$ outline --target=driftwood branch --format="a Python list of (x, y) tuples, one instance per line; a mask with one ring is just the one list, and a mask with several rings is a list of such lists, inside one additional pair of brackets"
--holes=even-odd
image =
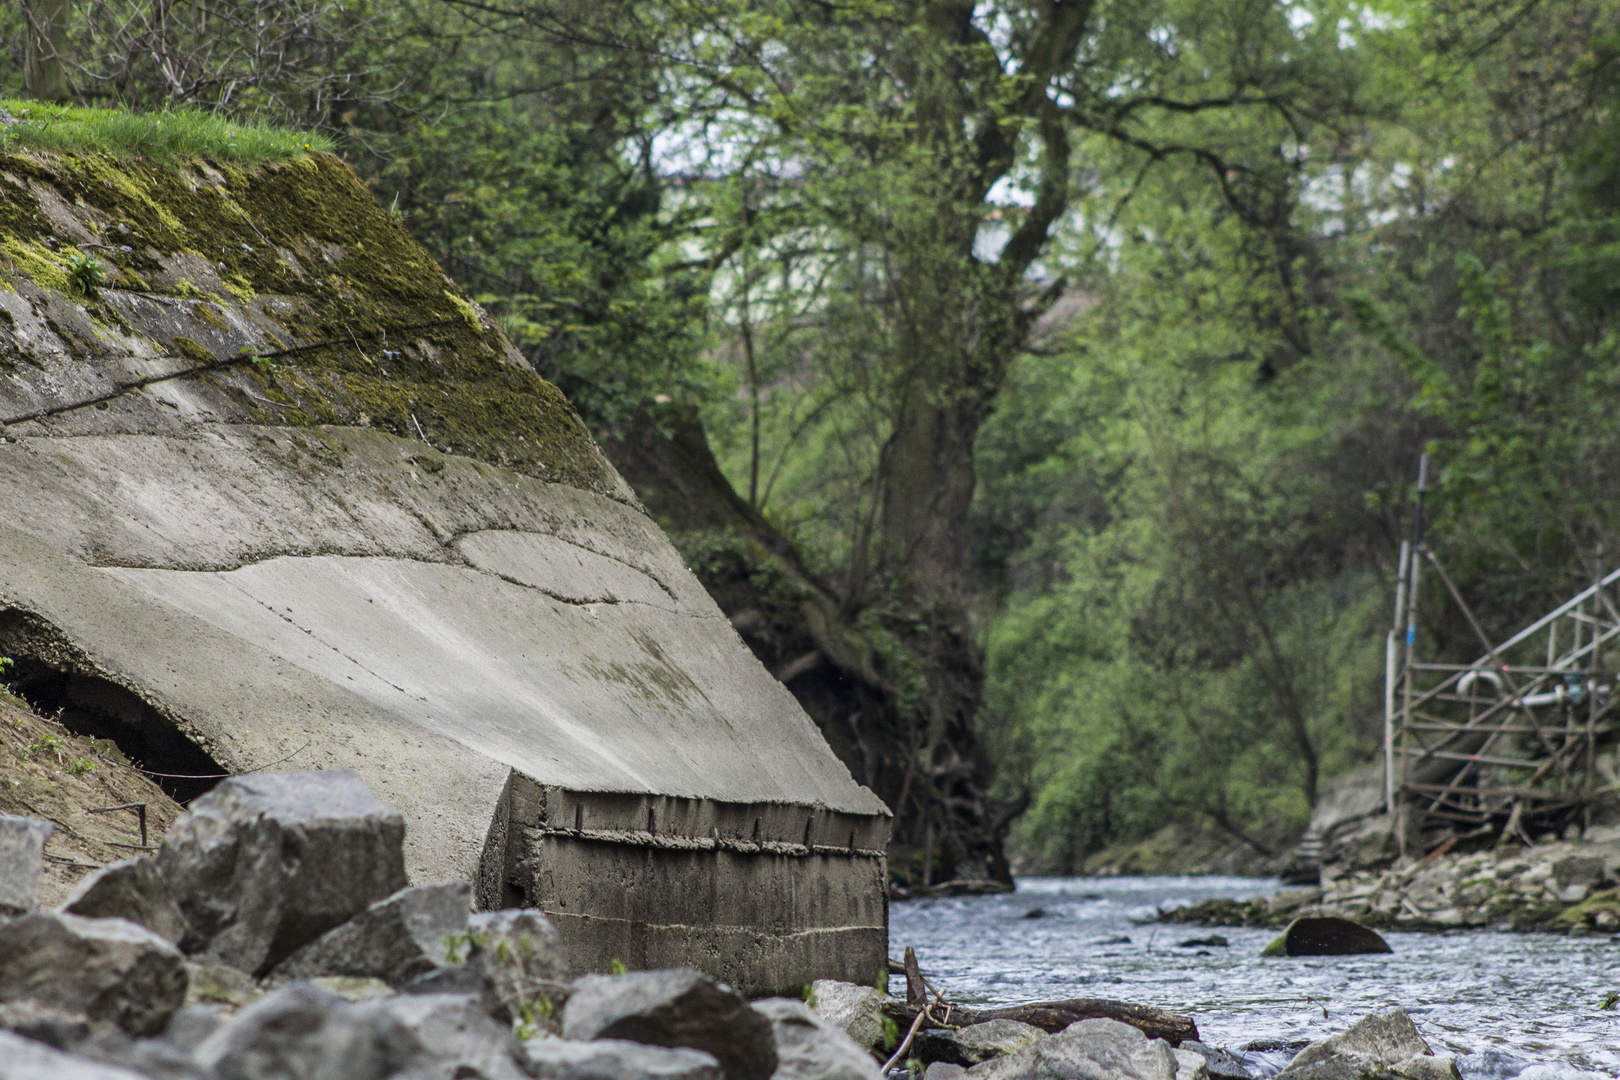
[[(1080, 1020), (1102, 1018), (1117, 1020), (1138, 1028), (1150, 1038), (1161, 1038), (1173, 1046), (1198, 1038), (1196, 1024), (1191, 1017), (1153, 1007), (1106, 999), (1069, 999), (998, 1008), (980, 1009), (956, 1006), (952, 1009), (951, 1026), (961, 1027), (996, 1019), (1015, 1020), (1054, 1033)], [(911, 1025), (924, 1010), (892, 1000), (884, 1003), (884, 1013), (900, 1024)]]

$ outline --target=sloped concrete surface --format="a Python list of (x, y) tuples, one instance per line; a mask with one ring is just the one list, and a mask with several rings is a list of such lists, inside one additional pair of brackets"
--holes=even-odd
[[(31, 257), (0, 276), (0, 653), (20, 658), (20, 671), (69, 673), (122, 686), (230, 772), (348, 768), (407, 819), (406, 863), (412, 881), (475, 880), (484, 906), (551, 895), (563, 929), (589, 919), (594, 869), (658, 853), (640, 888), (664, 888), (678, 863), (702, 877), (718, 898), (673, 910), (657, 895), (624, 897), (579, 956), (628, 954), (652, 924), (673, 943), (693, 927), (739, 942), (808, 935), (839, 943), (783, 952), (765, 966), (731, 963), (725, 975), (753, 988), (784, 989), (824, 975), (868, 983), (884, 962), (883, 854), (888, 810), (836, 759), (802, 709), (753, 657), (562, 401), (333, 159), (253, 170), (145, 165), (101, 188), (84, 179), (118, 163), (61, 168), (48, 157), (0, 157), (0, 181), (55, 193), (0, 220), (0, 237)], [(660, 828), (639, 810), (607, 833), (512, 806), (514, 785), (570, 793), (575, 815), (617, 814), (627, 799), (700, 808)], [(75, 243), (99, 244), (117, 232), (131, 255), (109, 256), (110, 287), (74, 297), (55, 274)], [(803, 899), (830, 888), (846, 901), (820, 912)], [(656, 949), (663, 962), (706, 963), (673, 945)]]

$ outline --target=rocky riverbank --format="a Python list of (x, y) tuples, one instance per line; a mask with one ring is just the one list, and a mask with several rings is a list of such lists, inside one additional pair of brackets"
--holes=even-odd
[(1401, 1011), (1371, 1017), (1266, 1066), (1199, 1043), (1192, 1018), (1125, 1003), (1079, 1000), (1000, 1009), (964, 1008), (931, 994), (908, 953), (905, 1001), (880, 988), (824, 980), (806, 988), (804, 998), (749, 1000), (693, 969), (571, 975), (559, 936), (544, 914), (531, 908), (472, 913), (468, 882), (409, 886), (404, 877), (402, 815), (377, 801), (352, 772), (232, 777), (177, 817), (155, 855), (115, 862), (86, 877), (57, 909), (37, 908), (50, 822), (0, 814), (0, 1080), (873, 1080), (926, 1073), (933, 1080), (1053, 1080), (1105, 1076), (1131, 1080), (1251, 1080), (1286, 1063), (1285, 1080), (1352, 1080), (1387, 1074), (1421, 1080), (1456, 1079), (1454, 1059), (1433, 1054)]
[(1168, 922), (1279, 928), (1304, 915), (1337, 915), (1380, 929), (1439, 931), (1463, 927), (1486, 927), (1580, 935), (1620, 933), (1620, 827), (1590, 829), (1587, 840), (1511, 846), (1467, 854), (1438, 853), (1382, 869), (1346, 870), (1336, 875), (1326, 874), (1321, 888), (1281, 892), (1267, 899), (1242, 902), (1218, 898), (1162, 913), (1161, 919)]

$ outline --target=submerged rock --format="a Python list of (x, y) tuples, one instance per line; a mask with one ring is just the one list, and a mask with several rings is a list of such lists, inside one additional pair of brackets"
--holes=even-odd
[(769, 1080), (778, 1065), (772, 1022), (730, 988), (694, 970), (683, 968), (612, 976), (590, 975), (575, 981), (563, 1017), (563, 1036), (568, 1039), (622, 1039), (662, 1046), (685, 1046), (709, 1052), (720, 1062), (727, 1080)]
[(0, 1001), (29, 1000), (84, 1015), (92, 1022), (111, 1023), (132, 1034), (149, 1034), (160, 1030), (185, 999), (188, 978), (184, 958), (174, 945), (140, 926), (122, 919), (95, 919), (54, 912), (35, 912), (0, 924)]
[(1404, 1009), (1397, 1008), (1386, 1013), (1368, 1015), (1344, 1032), (1307, 1044), (1278, 1076), (1279, 1080), (1364, 1080), (1392, 1076), (1407, 1080), (1460, 1080), (1454, 1059), (1448, 1056), (1434, 1056), (1431, 1049), (1418, 1032)]
[(404, 821), (399, 812), (379, 802), (352, 771), (332, 771), (231, 777), (193, 803), (165, 835), (156, 863), (189, 926), (182, 946), (187, 952), (258, 975), (268, 971), (294, 951), (406, 885), (403, 853)]
[(147, 1080), (140, 1074), (121, 1067), (105, 1064), (60, 1051), (43, 1043), (0, 1030), (0, 1062), (4, 1063), (4, 1080)]
[(1391, 948), (1376, 931), (1347, 919), (1334, 916), (1307, 916), (1297, 918), (1262, 952), (1261, 956), (1304, 956), (1391, 953)]
[(43, 871), (43, 848), (53, 829), (50, 821), (0, 813), (0, 916), (19, 914), (34, 910), (37, 906)]
[(154, 860), (141, 857), (113, 862), (85, 877), (60, 907), (64, 912), (89, 917), (122, 918), (138, 924), (176, 944), (184, 939), (186, 931), (185, 918), (172, 896)]
[(995, 1019), (970, 1025), (954, 1031), (943, 1030), (920, 1033), (917, 1040), (917, 1055), (921, 1060), (970, 1066), (1021, 1051), (1047, 1035), (1045, 1031), (1031, 1025), (1008, 1019)]
[(1195, 1040), (1189, 1040), (1182, 1043), (1178, 1049), (1195, 1053), (1204, 1058), (1209, 1075), (1216, 1080), (1250, 1080), (1252, 1074), (1238, 1056), (1222, 1048), (1210, 1046)]

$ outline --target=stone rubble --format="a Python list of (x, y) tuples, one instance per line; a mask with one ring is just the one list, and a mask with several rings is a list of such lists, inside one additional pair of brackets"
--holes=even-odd
[[(899, 1005), (877, 988), (830, 981), (813, 983), (805, 1003), (784, 997), (749, 1002), (729, 987), (690, 968), (570, 978), (557, 929), (538, 910), (473, 911), (467, 882), (410, 887), (403, 879), (401, 819), (347, 772), (233, 778), (196, 801), (168, 833), (156, 857), (115, 862), (91, 877), (56, 911), (37, 911), (40, 854), (49, 826), (26, 819), (0, 819), (0, 891), (10, 914), (0, 917), (0, 1080), (883, 1080), (880, 1065), (902, 1036), (884, 1010)], [(1200, 1080), (1249, 1078), (1232, 1055), (1191, 1042), (1177, 1048), (1117, 1020), (1083, 1020), (1051, 1033), (1010, 1019), (923, 1030), (907, 1053), (935, 1080)], [(1451, 1059), (1432, 1056), (1402, 1012), (1375, 1017), (1301, 1052), (1285, 1074), (1289, 1080), (1456, 1080)]]
[(1267, 899), (1247, 902), (1213, 900), (1163, 913), (1164, 921), (1216, 925), (1283, 927), (1298, 917), (1326, 915), (1348, 918), (1372, 928), (1429, 931), (1488, 926), (1578, 935), (1620, 933), (1620, 839), (1619, 830), (1593, 828), (1587, 841), (1561, 841), (1461, 854), (1445, 853), (1384, 868), (1325, 867), (1322, 888), (1284, 891)]

